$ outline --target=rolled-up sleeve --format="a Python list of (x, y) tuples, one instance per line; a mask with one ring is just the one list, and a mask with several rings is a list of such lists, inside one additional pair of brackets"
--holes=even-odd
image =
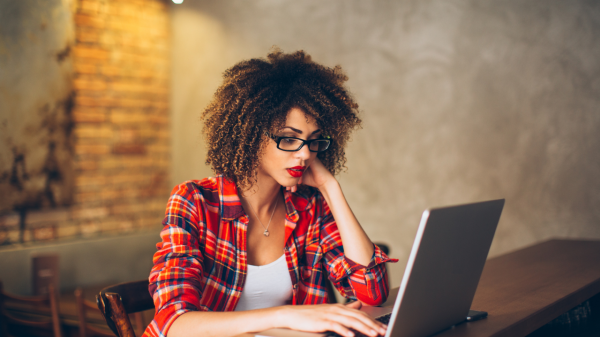
[(335, 221), (325, 201), (322, 201), (324, 206), (323, 210), (321, 230), (321, 248), (324, 255), (324, 263), (329, 275), (329, 278), (343, 297), (351, 299), (357, 299), (366, 304), (375, 306), (382, 304), (386, 300), (389, 293), (389, 289), (386, 265), (383, 263), (390, 262), (396, 262), (399, 260), (390, 258), (376, 245), (374, 245), (374, 252), (369, 264), (365, 266), (357, 263), (348, 258), (344, 254), (344, 250), (340, 235)]
[(173, 191), (167, 205), (166, 214), (163, 223), (164, 227), (160, 234), (162, 242), (157, 244), (157, 251), (153, 257), (154, 265), (149, 276), (149, 290), (153, 297), (156, 311), (154, 319), (144, 332), (144, 336), (166, 336), (171, 325), (178, 317), (186, 312), (200, 310), (199, 305), (203, 290), (202, 278), (203, 270), (203, 252), (201, 245), (205, 223), (202, 221), (201, 203), (196, 204), (186, 185), (182, 184), (176, 187)]

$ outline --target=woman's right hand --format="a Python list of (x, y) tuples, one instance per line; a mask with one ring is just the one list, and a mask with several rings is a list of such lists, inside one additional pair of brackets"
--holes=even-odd
[(280, 322), (284, 327), (296, 330), (315, 332), (333, 331), (342, 336), (355, 336), (351, 329), (361, 332), (367, 336), (372, 336), (385, 335), (387, 327), (383, 324), (372, 319), (363, 312), (359, 310), (362, 306), (361, 301), (357, 301), (348, 305), (334, 304), (287, 306), (282, 307)]

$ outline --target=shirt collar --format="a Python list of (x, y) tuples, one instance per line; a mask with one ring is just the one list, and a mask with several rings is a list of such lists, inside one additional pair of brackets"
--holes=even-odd
[[(238, 194), (238, 190), (235, 184), (221, 175), (217, 176), (219, 188), (219, 196), (221, 207), (221, 219), (228, 221), (235, 220), (247, 214), (244, 211)], [(286, 217), (295, 223), (298, 219), (298, 211), (305, 211), (310, 208), (310, 201), (304, 196), (297, 193), (292, 193), (284, 189), (284, 197), (286, 205), (286, 209), (287, 213)]]

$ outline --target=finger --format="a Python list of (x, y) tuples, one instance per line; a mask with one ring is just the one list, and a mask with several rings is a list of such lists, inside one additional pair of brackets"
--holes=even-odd
[(362, 308), (362, 303), (358, 300), (351, 303), (345, 304), (346, 307), (355, 309), (359, 310), (358, 309)]
[(360, 302), (358, 301), (347, 305), (342, 308), (341, 314), (346, 315), (352, 317), (356, 320), (358, 320), (367, 325), (381, 334), (385, 334), (387, 328), (384, 324), (372, 319), (363, 312), (353, 307), (360, 306), (355, 304)]
[[(385, 335), (387, 327), (381, 323), (372, 319), (364, 314), (357, 315), (353, 314), (350, 314), (349, 317), (352, 317), (353, 322), (356, 325), (360, 325), (366, 329), (360, 329), (354, 326), (352, 327), (366, 334), (375, 335)], [(368, 332), (364, 330), (369, 330)]]
[(380, 332), (379, 328), (372, 327), (366, 323), (351, 316), (341, 315), (333, 315), (328, 319), (333, 320), (346, 327), (353, 329), (362, 333), (368, 336), (377, 336)]
[(327, 330), (336, 332), (337, 333), (342, 336), (350, 337), (354, 337), (354, 332), (339, 323), (335, 322), (331, 321), (333, 322), (330, 322), (328, 327)]

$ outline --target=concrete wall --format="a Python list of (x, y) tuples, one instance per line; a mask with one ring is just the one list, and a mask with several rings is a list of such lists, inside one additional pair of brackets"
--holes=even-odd
[(181, 5), (172, 5), (172, 185), (188, 179), (211, 175), (210, 169), (203, 165), (205, 152), (201, 142), (199, 116), (220, 81), (220, 74), (234, 63), (249, 57), (264, 57), (273, 44), (289, 51), (304, 49), (318, 61), (330, 66), (341, 64), (350, 78), (348, 85), (361, 106), (364, 128), (357, 132), (348, 150), (348, 171), (339, 177), (352, 208), (372, 239), (391, 243), (392, 255), (402, 262), (392, 267), (392, 285), (399, 284), (422, 211), (428, 207), (505, 197), (507, 202), (490, 254), (496, 255), (553, 237), (600, 238), (600, 3), (592, 1), (366, 1), (351, 0), (315, 1), (211, 1), (187, 0)]
[(74, 180), (72, 164), (72, 149), (70, 108), (72, 104), (72, 59), (70, 52), (74, 38), (71, 0), (22, 0), (22, 1), (0, 1), (0, 192), (0, 213), (9, 210), (48, 207), (67, 204), (72, 200)]
[(0, 279), (4, 284), (5, 290), (14, 294), (25, 295), (32, 295), (32, 257), (37, 255), (50, 254), (59, 254), (59, 280), (61, 292), (71, 291), (78, 287), (99, 286), (106, 286), (127, 281), (147, 279), (152, 267), (152, 257), (156, 250), (155, 244), (161, 240), (156, 231), (74, 241), (59, 241), (44, 245), (15, 245), (0, 251)]

